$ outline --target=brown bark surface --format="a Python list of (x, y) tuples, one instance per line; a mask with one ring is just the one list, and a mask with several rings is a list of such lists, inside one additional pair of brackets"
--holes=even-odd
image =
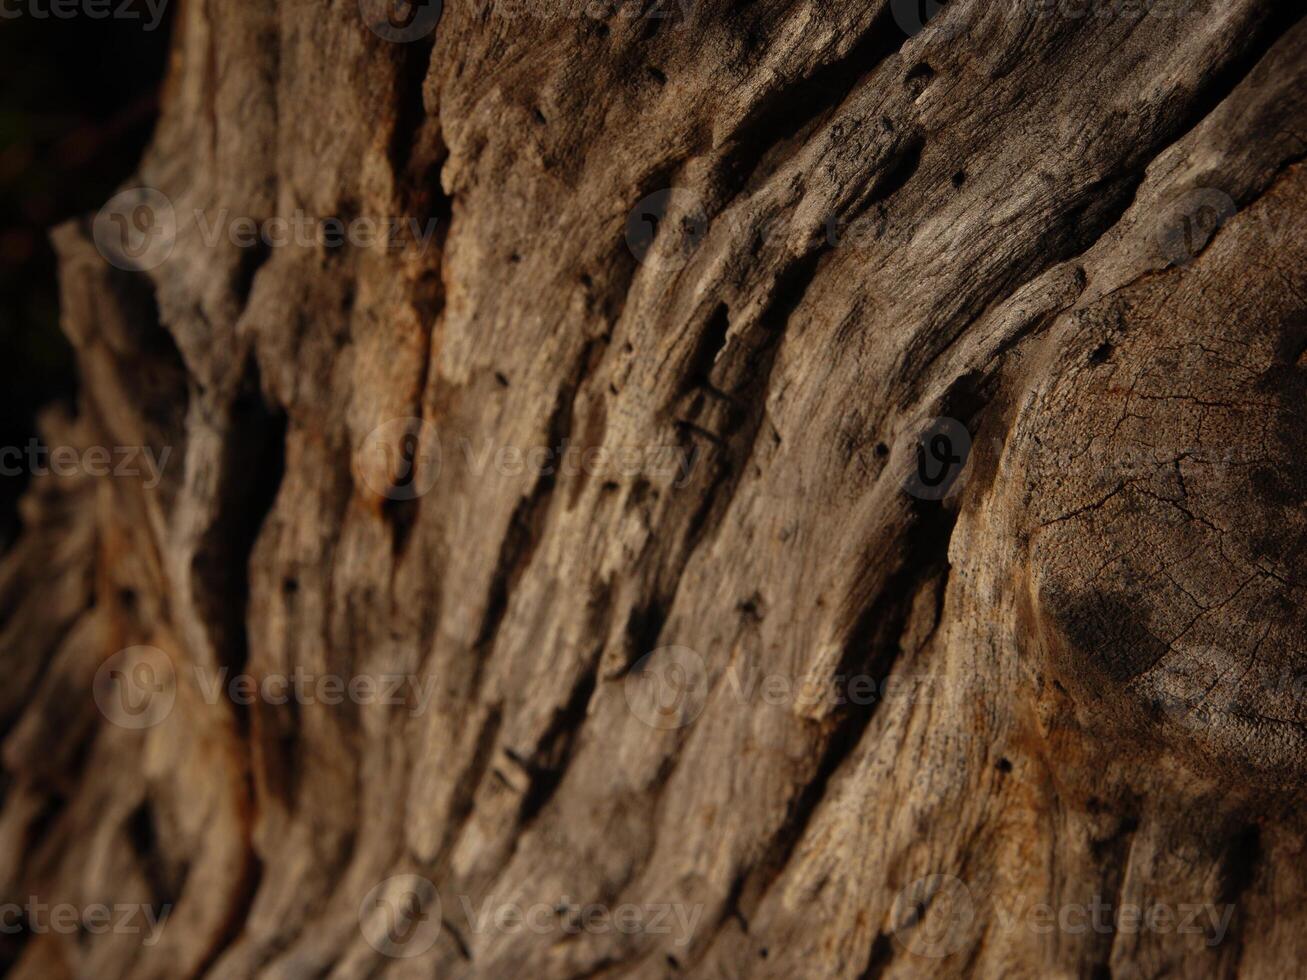
[[(4, 673), (0, 897), (15, 903), (142, 903), (168, 914), (160, 935), (39, 931), (4, 938), (20, 977), (1289, 977), (1307, 957), (1305, 606), (1307, 345), (1307, 28), (1290, 0), (1081, 4), (955, 0), (915, 32), (911, 4), (812, 0), (420, 5), (408, 29), (388, 27), (384, 3), (185, 1), (157, 137), (129, 190), (96, 219), (58, 229), (65, 329), (78, 351), (79, 416), (45, 420), (51, 446), (135, 448), (141, 476), (50, 475), (24, 500), (25, 533), (0, 565)], [(315, 685), (281, 699), (265, 681), (300, 674)], [(400, 241), (365, 241), (359, 230), (395, 218)], [(1141, 925), (1125, 910), (1166, 906), (1175, 918)]]

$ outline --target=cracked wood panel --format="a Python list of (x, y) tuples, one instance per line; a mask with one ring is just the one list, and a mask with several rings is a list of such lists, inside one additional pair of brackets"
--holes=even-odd
[[(908, 38), (887, 3), (701, 2), (670, 18), (514, 17), (448, 3), (432, 36), (401, 46), (375, 37), (352, 2), (227, 6), (190, 0), (181, 10), (162, 123), (136, 182), (165, 192), (180, 217), (401, 216), (437, 222), (429, 249), (215, 246), (187, 219), (166, 262), (145, 274), (106, 266), (84, 224), (60, 228), (65, 326), (79, 353), (81, 416), (48, 424), (67, 443), (172, 447), (160, 486), (61, 480), (29, 500), (28, 529), (0, 576), (13, 692), (5, 696), (5, 894), (171, 905), (163, 938), (34, 936), (12, 952), (18, 975), (277, 977), (1124, 975), (1281, 976), (1302, 958), (1302, 691), (1278, 682), (1301, 667), (1304, 313), (1304, 28), (1292, 3), (1232, 0), (1107, 19), (960, 0)], [(1011, 909), (1095, 898), (1236, 905), (1224, 942), (1174, 932), (1045, 933), (1011, 925)], [(702, 911), (692, 935), (470, 930), (461, 909), (468, 903), (676, 903)], [(434, 686), (427, 707), (211, 701), (201, 673), (293, 674), (414, 674)], [(163, 648), (177, 666), (177, 705), (162, 725), (136, 732), (105, 723), (86, 692), (104, 658), (133, 643)], [(430, 878), (445, 900), (445, 928), (423, 957), (384, 958), (359, 929), (359, 903), (381, 879), (405, 872)], [(922, 684), (928, 695), (856, 705), (740, 698), (764, 677), (835, 678), (855, 674)], [(703, 694), (682, 726), (651, 728), (627, 695), (672, 647), (692, 650)], [(974, 442), (967, 466), (944, 501), (904, 493), (923, 425), (955, 418)], [(645, 450), (643, 471), (516, 473), (485, 465), (487, 449), (563, 446)], [(441, 459), (432, 490), (392, 500), (385, 455), (361, 450), (392, 419)], [(627, 244), (632, 208), (672, 187), (648, 252)], [(1183, 221), (1214, 188), (1230, 213), (1187, 241)]]

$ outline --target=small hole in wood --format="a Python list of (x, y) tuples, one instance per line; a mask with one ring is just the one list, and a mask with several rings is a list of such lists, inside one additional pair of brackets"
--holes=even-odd
[(911, 83), (918, 82), (929, 83), (935, 76), (936, 72), (927, 62), (919, 62), (909, 71), (904, 82)]

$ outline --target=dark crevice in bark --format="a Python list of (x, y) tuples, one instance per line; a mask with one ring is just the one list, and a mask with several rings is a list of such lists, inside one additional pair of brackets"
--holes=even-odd
[[(256, 540), (279, 491), (285, 465), (286, 415), (263, 401), (257, 363), (251, 354), (243, 381), (230, 409), (213, 519), (198, 545), (191, 564), (195, 580), (195, 604), (210, 636), (218, 669), (225, 666), (234, 675), (244, 671), (248, 658), (246, 611), (249, 595), (249, 565)], [(234, 705), (244, 730), (249, 715), (242, 706)]]
[(387, 151), (393, 172), (398, 176), (405, 173), (413, 156), (426, 116), (424, 100), (424, 86), (434, 50), (436, 31), (406, 44), (395, 45), (398, 57), (395, 82), (396, 102), (394, 123), (387, 146)]
[[(713, 468), (706, 480), (695, 477), (679, 494), (699, 494), (668, 566), (654, 581), (646, 601), (630, 613), (627, 624), (627, 661), (617, 676), (624, 676), (639, 659), (656, 647), (682, 577), (695, 550), (710, 540), (739, 484), (763, 418), (767, 391), (783, 331), (816, 275), (822, 253), (816, 250), (789, 265), (778, 277), (768, 304), (762, 315), (739, 336), (741, 352), (729, 366), (714, 354), (708, 369), (714, 389), (730, 405), (720, 432), (715, 432), (689, 419), (672, 418), (678, 447), (689, 461), (687, 473), (696, 474), (705, 466)], [(708, 361), (707, 351), (721, 347), (723, 306), (715, 307), (684, 369), (691, 386)]]
[(725, 303), (718, 303), (710, 316), (706, 327), (697, 339), (687, 364), (685, 384), (687, 390), (711, 385), (710, 377), (714, 363), (726, 345), (730, 323), (729, 309)]
[(127, 817), (124, 827), (124, 831), (141, 867), (154, 900), (151, 904), (157, 912), (165, 913), (174, 906), (184, 887), (190, 866), (184, 864), (172, 869), (161, 852), (153, 808), (147, 797)]
[(490, 707), (479, 731), (471, 760), (460, 776), (452, 797), (445, 832), (434, 862), (437, 868), (441, 867), (447, 859), (448, 854), (472, 811), (477, 789), (490, 765), (503, 719), (503, 705), (496, 703)]
[(879, 933), (873, 943), (871, 947), (866, 965), (860, 975), (860, 980), (877, 980), (883, 975), (894, 957), (894, 948), (893, 943), (889, 937), (883, 933)]
[[(448, 918), (444, 916), (441, 923), (442, 927), (448, 932), (456, 947), (461, 958), (469, 963), (473, 960), (473, 955), (469, 945), (461, 933)], [(383, 965), (379, 964), (377, 972), (380, 973)]]
[(247, 833), (244, 861), (240, 880), (222, 924), (216, 933), (213, 943), (195, 970), (195, 977), (203, 977), (247, 928), (251, 912), (263, 875), (263, 862), (249, 845), (250, 841)]
[(1230, 924), (1234, 936), (1223, 937), (1235, 947), (1230, 960), (1236, 964), (1240, 961), (1246, 940), (1246, 916), (1243, 912), (1243, 900), (1255, 884), (1264, 856), (1261, 829), (1258, 825), (1250, 823), (1227, 838), (1227, 846), (1219, 864), (1218, 906), (1234, 906), (1234, 911)]
[[(557, 465), (542, 470), (531, 492), (519, 500), (509, 521), (489, 587), (486, 607), (474, 647), (477, 660), (475, 685), (479, 685), (479, 679), (484, 661), (489, 655), (506, 611), (510, 594), (529, 564), (539, 543), (557, 479)], [(576, 397), (587, 375), (598, 359), (606, 339), (591, 339), (583, 346), (571, 381), (560, 390), (547, 427), (547, 445), (552, 453), (551, 459), (559, 460), (571, 436)]]
[(258, 724), (251, 727), (257, 736), (260, 752), (259, 762), (263, 772), (263, 787), (290, 811), (294, 811), (300, 788), (300, 780), (304, 767), (300, 759), (301, 710), (297, 698), (289, 697), (283, 706), (259, 701), (251, 707), (258, 715)]
[(556, 711), (535, 752), (529, 760), (518, 759), (530, 776), (530, 787), (522, 799), (518, 822), (521, 829), (529, 826), (537, 815), (550, 800), (561, 781), (571, 759), (580, 729), (585, 720), (589, 703), (596, 686), (597, 672), (592, 669), (585, 669), (575, 685), (566, 705)]
[[(755, 323), (748, 325), (738, 338), (742, 353), (728, 364), (720, 361), (709, 373), (716, 387), (730, 403), (721, 429), (715, 432), (688, 419), (677, 420), (678, 441), (683, 451), (691, 455), (697, 465), (702, 457), (714, 468), (714, 474), (688, 524), (684, 538), (688, 545), (711, 537), (738, 486), (763, 418), (767, 394), (784, 329), (816, 276), (822, 253), (817, 249), (794, 262), (778, 276), (767, 307)], [(706, 437), (709, 446), (703, 449), (691, 436)]]
[(1112, 976), (1111, 960), (1119, 929), (1118, 917), (1125, 886), (1130, 852), (1139, 826), (1139, 820), (1130, 813), (1121, 818), (1115, 829), (1107, 838), (1089, 840), (1090, 852), (1103, 877), (1102, 888), (1112, 896), (1110, 907), (1113, 911), (1113, 920), (1106, 935), (1101, 935), (1096, 931), (1086, 944), (1089, 959), (1085, 966), (1091, 976)]
[(1255, 881), (1262, 854), (1261, 831), (1255, 823), (1246, 826), (1231, 838), (1229, 846), (1221, 866), (1220, 903), (1237, 904)]
[(765, 164), (777, 147), (788, 142), (836, 110), (866, 77), (875, 71), (884, 60), (900, 49), (905, 39), (895, 20), (890, 5), (886, 4), (846, 55), (819, 68), (808, 76), (765, 96), (755, 105), (738, 130), (734, 145), (726, 163), (726, 173), (735, 175), (728, 189), (728, 198), (757, 183), (765, 176)]
[(625, 635), (627, 647), (627, 664), (628, 670), (645, 656), (658, 647), (660, 638), (669, 613), (670, 602), (661, 600), (656, 596), (650, 598), (647, 602), (632, 608), (627, 620)]
[(869, 207), (886, 201), (906, 186), (919, 169), (926, 140), (920, 136), (914, 135), (906, 138), (879, 170), (863, 207)]
[[(836, 672), (838, 676), (887, 677), (903, 652), (900, 643), (920, 583), (947, 573), (947, 550), (957, 515), (936, 501), (915, 501), (903, 557), (897, 569), (855, 621)], [(878, 704), (843, 706), (837, 710), (813, 775), (790, 800), (785, 818), (768, 845), (766, 856), (747, 872), (749, 880), (719, 919), (719, 924), (734, 915), (746, 922), (784, 871), (826, 795), (830, 782), (861, 742), (877, 712)]]
[(261, 235), (253, 245), (241, 248), (231, 287), (232, 293), (239, 307), (243, 310), (247, 307), (252, 291), (255, 278), (259, 270), (266, 264), (271, 254), (271, 248)]
[(1261, 9), (1262, 19), (1248, 33), (1249, 40), (1245, 49), (1218, 70), (1207, 77), (1205, 86), (1197, 92), (1183, 115), (1180, 126), (1172, 135), (1172, 141), (1180, 139), (1208, 117), (1240, 85), (1281, 38), (1299, 21), (1307, 15), (1307, 7), (1290, 3), (1268, 4), (1269, 10)]
[[(1285, 6), (1261, 20), (1246, 51), (1211, 76), (1206, 87), (1194, 96), (1173, 127), (1160, 129), (1160, 137), (1123, 160), (1113, 172), (1083, 189), (1078, 202), (1061, 222), (1051, 226), (1041, 241), (1028, 254), (1030, 259), (995, 281), (989, 290), (972, 304), (971, 310), (958, 317), (958, 327), (948, 333), (929, 354), (923, 376), (945, 351), (991, 308), (1060, 263), (1081, 257), (1114, 228), (1131, 208), (1151, 164), (1192, 131), (1227, 99), (1285, 33), (1304, 16), (1304, 12)], [(905, 364), (916, 363), (925, 352), (920, 350), (905, 359)]]

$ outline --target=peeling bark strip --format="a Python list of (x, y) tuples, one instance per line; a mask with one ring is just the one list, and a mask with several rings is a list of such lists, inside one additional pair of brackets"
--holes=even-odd
[[(45, 420), (50, 446), (131, 446), (169, 465), (145, 479), (57, 468), (33, 481), (22, 537), (0, 564), (4, 794), (0, 950), (16, 977), (530, 977), (1287, 976), (1305, 959), (1307, 433), (1307, 29), (1298, 6), (1276, 0), (1110, 3), (778, 0), (568, 4), (181, 1), (162, 124), (137, 176), (96, 218), (57, 229), (66, 329), (79, 354), (80, 415)], [(151, 909), (158, 934), (33, 927), (32, 906)], [(316, 233), (325, 228), (422, 228), (421, 248)]]

